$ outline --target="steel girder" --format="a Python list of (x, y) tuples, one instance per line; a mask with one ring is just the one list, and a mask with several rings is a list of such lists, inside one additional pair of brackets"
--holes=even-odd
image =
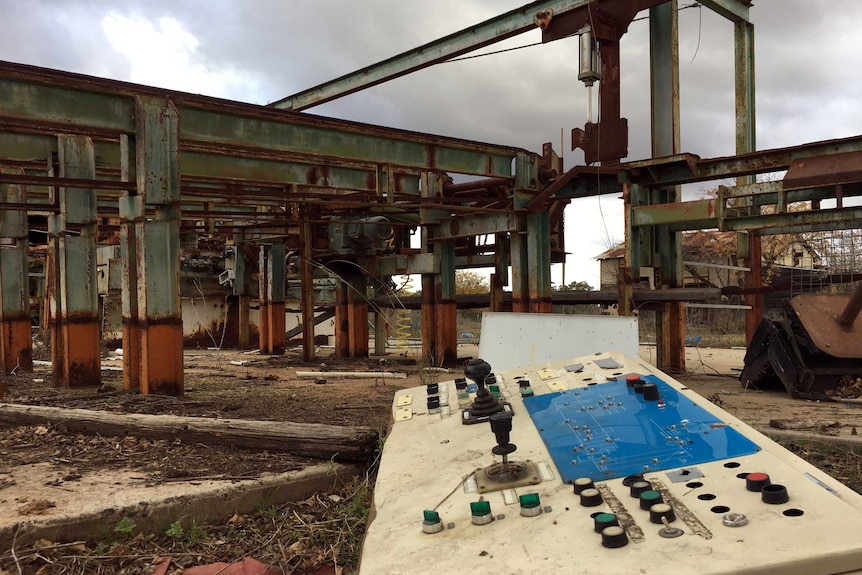
[[(537, 28), (553, 28), (555, 18), (559, 19), (574, 12), (589, 8), (598, 12), (602, 9), (602, 4), (613, 4), (615, 9), (622, 6), (633, 13), (656, 4), (662, 1), (636, 0), (540, 0), (528, 4), (413, 49), (274, 102), (269, 105), (277, 108), (299, 111), (345, 96), (451, 59)], [(751, 4), (749, 0), (706, 0), (703, 4), (735, 22), (748, 20), (748, 10)], [(567, 26), (562, 38), (572, 33), (571, 26)], [(559, 39), (555, 36), (542, 41)]]

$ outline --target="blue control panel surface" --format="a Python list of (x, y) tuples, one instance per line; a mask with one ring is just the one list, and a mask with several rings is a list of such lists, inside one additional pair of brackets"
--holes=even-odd
[(643, 376), (643, 382), (656, 384), (660, 399), (646, 400), (622, 379), (554, 393), (525, 398), (524, 403), (563, 480), (570, 483), (578, 478), (587, 477), (597, 481), (705, 463), (755, 453), (760, 448), (753, 442), (655, 376)]

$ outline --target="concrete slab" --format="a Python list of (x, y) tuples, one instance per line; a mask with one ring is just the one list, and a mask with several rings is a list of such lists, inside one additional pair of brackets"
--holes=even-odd
[(4, 469), (0, 481), (0, 549), (10, 549), (14, 538), (16, 546), (42, 539), (65, 542), (98, 537), (110, 531), (125, 516), (134, 521), (138, 531), (163, 530), (176, 521), (193, 519), (198, 523), (222, 521), (236, 514), (247, 514), (263, 507), (304, 499), (314, 493), (327, 490), (361, 473), (362, 469), (356, 466), (325, 462), (296, 471), (279, 474), (267, 474), (253, 480), (231, 481), (198, 480), (150, 484), (140, 471), (124, 469), (86, 473), (72, 481), (62, 481), (56, 468), (49, 463), (25, 465)]

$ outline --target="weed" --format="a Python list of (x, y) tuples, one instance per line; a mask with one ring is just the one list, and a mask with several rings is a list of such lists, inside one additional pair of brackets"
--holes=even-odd
[(125, 516), (119, 520), (113, 529), (114, 533), (123, 536), (127, 536), (131, 534), (134, 530), (136, 526), (135, 522), (130, 518)]

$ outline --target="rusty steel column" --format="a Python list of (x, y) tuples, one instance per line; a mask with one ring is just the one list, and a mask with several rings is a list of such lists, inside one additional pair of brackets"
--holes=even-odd
[(300, 266), (301, 284), (301, 298), (303, 357), (304, 362), (311, 362), (315, 357), (315, 346), (314, 342), (315, 328), (314, 295), (314, 281), (312, 264), (314, 240), (313, 236), (314, 230), (309, 218), (311, 214), (303, 213), (300, 228), (301, 254)]
[[(550, 227), (548, 214), (531, 214), (521, 214), (523, 222), (519, 228), (526, 231), (511, 234), (511, 251), (513, 284), (512, 308), (514, 312), (550, 312), (551, 306), (550, 252)], [(515, 175), (514, 206), (516, 210), (528, 207), (537, 193), (538, 179), (538, 167), (535, 156), (519, 152), (515, 161)]]
[(369, 346), (368, 307), (366, 292), (366, 280), (364, 274), (352, 269), (342, 269), (336, 291), (335, 319), (336, 323), (336, 353), (337, 357), (354, 358), (368, 358)]
[[(0, 209), (0, 295), (0, 362), (4, 373), (10, 373), (14, 370), (32, 371), (32, 351), (28, 263), (28, 235), (27, 214), (26, 210), (10, 210)], [(0, 202), (18, 203), (22, 204), (26, 203), (26, 190), (25, 186), (0, 184)], [(15, 169), (3, 173), (23, 173), (23, 170)]]
[[(59, 192), (60, 217), (56, 220), (59, 247), (57, 292), (58, 328), (61, 334), (62, 348), (54, 357), (60, 362), (53, 367), (57, 383), (68, 387), (98, 386), (101, 382), (100, 359), (100, 328), (96, 268), (96, 241), (97, 235), (96, 194), (93, 188), (60, 187)], [(58, 140), (58, 157), (60, 177), (87, 179), (95, 179), (95, 154), (92, 140), (85, 136), (59, 135)]]
[(244, 232), (240, 227), (233, 231), (234, 250), (233, 265), (234, 276), (232, 289), (233, 301), (237, 308), (230, 318), (235, 318), (236, 323), (237, 345), (241, 348), (248, 348), (251, 344), (251, 336), (250, 329), (251, 325), (250, 312), (249, 266), (245, 249), (246, 245)]
[(435, 287), (435, 306), (437, 317), (436, 323), (438, 351), (438, 362), (434, 365), (441, 366), (453, 366), (458, 364), (457, 339), (457, 309), (455, 283), (455, 249), (454, 240), (438, 241), (435, 246), (435, 254), (439, 257), (440, 265), (440, 273), (436, 276)]
[(550, 235), (550, 217), (548, 213), (529, 213), (527, 217), (527, 241), (528, 259), (530, 267), (529, 276), (530, 304), (530, 312), (537, 313), (550, 313), (552, 309), (551, 282), (550, 273), (551, 264)]
[(137, 302), (140, 348), (140, 365), (129, 368), (140, 370), (140, 389), (143, 394), (155, 393), (178, 396), (184, 393), (183, 359), (183, 330), (180, 288), (180, 195), (178, 113), (172, 102), (158, 98), (136, 97), (136, 115), (135, 154), (138, 198), (128, 200), (141, 203), (132, 207), (135, 213), (135, 259), (124, 263), (124, 273), (137, 273)]
[(335, 354), (337, 357), (346, 358), (350, 357), (350, 317), (348, 307), (348, 294), (350, 287), (346, 281), (339, 280), (336, 285), (335, 320)]
[(283, 354), (285, 347), (285, 270), (284, 260), (285, 256), (285, 249), (282, 241), (276, 241), (269, 245), (261, 245), (260, 250), (259, 296), (260, 306), (260, 351), (264, 354)]
[(429, 364), (438, 365), (442, 359), (437, 340), (437, 336), (438, 332), (437, 325), (436, 303), (434, 294), (435, 292), (435, 274), (422, 274), (421, 279), (421, 309), (420, 316), (421, 328), (422, 356), (423, 360)]
[[(650, 69), (651, 91), (651, 140), (653, 157), (667, 156), (680, 153), (680, 108), (678, 24), (678, 0), (672, 1), (650, 8)], [(680, 302), (667, 302), (656, 312), (657, 358), (659, 368), (685, 372), (685, 323), (684, 304)], [(657, 226), (654, 230), (655, 251), (659, 254), (659, 272), (661, 288), (680, 288), (683, 284), (681, 234), (670, 230), (667, 226)], [(651, 190), (650, 204), (679, 202), (682, 197), (679, 185)]]
[(495, 265), (494, 272), (490, 278), (490, 308), (492, 312), (511, 311), (511, 305), (507, 306), (504, 301), (504, 288), (508, 283), (508, 277), (510, 257), (510, 246), (508, 234), (504, 233), (499, 233), (495, 235)]
[[(123, 380), (125, 390), (139, 391), (141, 386), (141, 336), (138, 315), (138, 289), (137, 267), (133, 264), (138, 258), (136, 234), (136, 224), (144, 219), (143, 198), (137, 195), (137, 189), (130, 184), (130, 189), (119, 200), (121, 259), (123, 263), (121, 304), (122, 312)], [(122, 134), (120, 140), (121, 181), (131, 181), (129, 156), (130, 152), (128, 135)]]
[[(753, 230), (748, 233), (737, 233), (738, 253), (741, 258), (742, 266), (747, 267), (750, 271), (743, 273), (744, 288), (759, 288), (762, 284), (762, 245), (761, 236)], [(745, 314), (746, 346), (750, 343), (763, 317), (763, 294), (746, 294), (744, 298), (745, 304), (752, 307)]]
[(367, 289), (365, 275), (358, 273), (350, 276), (349, 283), (350, 287), (347, 294), (347, 309), (350, 325), (349, 341), (350, 349), (350, 357), (357, 358), (367, 358), (369, 354), (369, 335)]

